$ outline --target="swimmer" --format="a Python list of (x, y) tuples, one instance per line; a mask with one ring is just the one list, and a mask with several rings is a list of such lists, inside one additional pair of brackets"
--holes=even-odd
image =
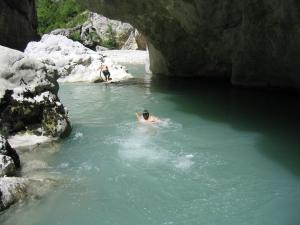
[(100, 78), (101, 76), (101, 71), (105, 77), (105, 81), (108, 82), (110, 79), (111, 81), (110, 74), (110, 73), (107, 65), (103, 64), (104, 65), (101, 65), (100, 69), (99, 67), (100, 73)]
[(139, 122), (150, 123), (148, 124), (160, 122), (162, 121), (158, 118), (149, 114), (148, 110), (144, 110), (141, 116), (140, 114), (136, 112), (136, 115)]

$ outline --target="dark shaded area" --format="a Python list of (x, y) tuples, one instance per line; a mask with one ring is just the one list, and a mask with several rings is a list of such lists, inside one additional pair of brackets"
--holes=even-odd
[(229, 124), (236, 130), (255, 132), (262, 134), (257, 144), (257, 149), (268, 158), (280, 164), (290, 171), (294, 175), (300, 176), (300, 141), (299, 137), (300, 133), (300, 93), (284, 90), (278, 91), (273, 90), (247, 89), (230, 87), (230, 84), (208, 82), (178, 79), (154, 79), (151, 85), (151, 90), (158, 92), (171, 94), (169, 99), (174, 102), (177, 106), (176, 110), (195, 115), (205, 119), (217, 122)]
[[(36, 125), (41, 123), (43, 118), (43, 105), (35, 104), (25, 101), (21, 103), (13, 99), (11, 95), (13, 92), (10, 90), (6, 90), (4, 97), (0, 100), (0, 119), (1, 123), (0, 126), (0, 130), (3, 135), (11, 135), (20, 131), (24, 131), (28, 128)], [(28, 96), (24, 95), (24, 97), (31, 97), (33, 96)]]
[(39, 37), (37, 34), (37, 19), (35, 5), (35, 0), (21, 0), (23, 1), (15, 0), (2, 0), (0, 3), (0, 45), (19, 50), (23, 51), (26, 47), (28, 42), (39, 39)]

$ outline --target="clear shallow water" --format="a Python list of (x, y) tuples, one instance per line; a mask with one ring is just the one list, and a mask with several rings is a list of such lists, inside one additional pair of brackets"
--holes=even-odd
[[(42, 199), (30, 199), (7, 210), (0, 218), (0, 225), (48, 225), (61, 224), (65, 225), (100, 224), (107, 225), (174, 224), (183, 225), (205, 224), (240, 225), (244, 224), (271, 225), (300, 225), (300, 149), (299, 96), (264, 92), (232, 89), (218, 85), (194, 85), (190, 83), (159, 81), (153, 81), (145, 74), (142, 66), (130, 66), (129, 70), (138, 78), (119, 84), (62, 84), (60, 91), (60, 97), (69, 110), (73, 126), (73, 132), (70, 137), (54, 145), (46, 147), (51, 154), (41, 158), (48, 163), (46, 174), (58, 177), (59, 183)], [(134, 112), (143, 110), (145, 107), (163, 120), (162, 125), (148, 126), (136, 123)], [(38, 148), (34, 154), (39, 155)]]

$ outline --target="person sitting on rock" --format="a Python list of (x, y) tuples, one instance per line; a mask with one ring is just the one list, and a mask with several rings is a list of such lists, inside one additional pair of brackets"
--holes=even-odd
[(110, 73), (107, 65), (104, 64), (103, 63), (99, 69), (100, 71), (100, 77), (101, 75), (101, 71), (105, 77), (105, 81), (107, 81), (111, 80), (110, 75)]
[(152, 123), (156, 123), (162, 121), (157, 117), (153, 116), (149, 114), (148, 110), (144, 110), (141, 116), (137, 111), (136, 114), (137, 118), (139, 122), (147, 123), (151, 124)]

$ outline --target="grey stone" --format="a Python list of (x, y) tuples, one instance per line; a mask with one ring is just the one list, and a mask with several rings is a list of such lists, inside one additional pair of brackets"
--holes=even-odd
[(122, 50), (136, 50), (138, 49), (138, 45), (135, 38), (134, 32), (131, 32), (131, 33), (127, 40), (124, 44), (122, 48)]
[(117, 19), (128, 22), (144, 34), (149, 44), (151, 68), (154, 73), (172, 76), (182, 76), (205, 77), (230, 80), (234, 85), (257, 86), (267, 86), (300, 88), (300, 71), (298, 66), (300, 59), (300, 2), (295, 0), (219, 0), (215, 1), (195, 0), (181, 0), (177, 1), (165, 0), (151, 0), (147, 1), (133, 0), (124, 1), (120, 0), (105, 1), (101, 0), (79, 0), (85, 7), (113, 19)]
[[(15, 168), (20, 168), (20, 160), (18, 155), (16, 151), (12, 148), (8, 142), (5, 137), (0, 134), (0, 156), (2, 157), (0, 161), (0, 165), (2, 161), (3, 162), (2, 167), (0, 166), (2, 169), (7, 167), (7, 171), (10, 173), (5, 173), (5, 170), (2, 174), (2, 176), (5, 175), (10, 176), (11, 174), (12, 176), (15, 171), (11, 170), (13, 169), (10, 164), (10, 163), (12, 159)], [(7, 156), (7, 158), (6, 158), (2, 156)], [(1, 171), (0, 173), (1, 175)]]
[(31, 178), (9, 177), (0, 177), (0, 211), (1, 211), (20, 201), (24, 200), (28, 196), (36, 198), (40, 198), (46, 195), (53, 187), (58, 185), (58, 180), (50, 178), (43, 177)]
[(9, 176), (11, 176), (15, 174), (16, 170), (15, 164), (14, 163), (11, 157), (3, 155), (0, 154), (0, 177)]
[(57, 70), (53, 67), (49, 61), (43, 62), (31, 57), (26, 56), (24, 53), (4, 47), (0, 46), (0, 63), (2, 67), (0, 69), (0, 82), (7, 85), (0, 85), (0, 131), (7, 136), (19, 132), (30, 131), (38, 135), (43, 134), (47, 136), (60, 137), (64, 137), (69, 134), (71, 127), (66, 110), (60, 101), (57, 95), (59, 87), (57, 81), (58, 77)]
[(88, 18), (86, 22), (73, 28), (59, 29), (54, 30), (50, 32), (50, 34), (57, 35), (62, 35), (72, 39), (73, 35), (74, 37), (76, 32), (80, 34), (80, 42), (87, 47), (97, 51), (99, 51), (99, 46), (102, 48), (106, 48), (101, 46), (108, 42), (112, 40), (115, 41), (115, 49), (142, 50), (146, 50), (147, 45), (144, 36), (128, 23), (124, 23), (118, 20), (112, 20), (102, 15), (95, 13), (89, 12), (87, 11)]
[(0, 178), (0, 211), (1, 211), (7, 208), (11, 205), (22, 199), (24, 199), (27, 195), (28, 179), (23, 178), (11, 177), (4, 177)]

